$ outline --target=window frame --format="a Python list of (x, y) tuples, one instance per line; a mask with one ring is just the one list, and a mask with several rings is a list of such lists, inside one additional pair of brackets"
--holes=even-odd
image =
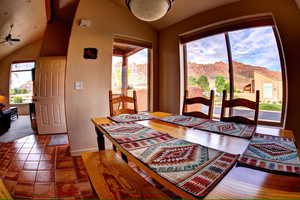
[[(32, 81), (34, 81), (34, 79), (33, 75), (34, 71), (36, 68), (36, 60), (16, 60), (18, 61), (13, 61), (10, 66), (9, 79), (9, 93), (8, 91), (9, 97), (9, 104), (12, 105), (17, 105), (28, 104), (33, 103), (33, 99), (30, 103), (18, 103), (16, 104), (11, 102), (11, 92), (10, 94), (11, 85), (12, 77), (11, 79), (12, 73), (27, 72), (31, 72), (32, 74)], [(34, 63), (34, 69), (33, 67), (30, 71), (29, 69), (27, 70), (12, 70), (12, 65), (15, 64), (19, 64), (22, 63)], [(32, 87), (33, 93), (33, 97), (34, 95), (34, 84)]]
[[(282, 104), (281, 117), (280, 122), (270, 121), (258, 120), (258, 124), (261, 125), (273, 126), (284, 127), (285, 125), (286, 114), (287, 100), (287, 83), (286, 66), (284, 57), (284, 53), (278, 29), (272, 16), (270, 14), (265, 16), (253, 17), (244, 19), (234, 20), (228, 23), (224, 23), (220, 25), (211, 26), (200, 31), (199, 30), (182, 36), (180, 36), (180, 43), (182, 47), (183, 53), (183, 57), (184, 83), (184, 88), (186, 91), (188, 84), (187, 70), (188, 65), (187, 56), (187, 49), (186, 44), (190, 42), (204, 38), (210, 36), (221, 34), (225, 36), (227, 51), (229, 70), (230, 89), (230, 93), (229, 98), (232, 99), (234, 98), (234, 68), (232, 60), (232, 54), (229, 36), (229, 32), (243, 29), (259, 27), (268, 26), (272, 27), (277, 46), (278, 51), (280, 60), (282, 77), (282, 95), (283, 93)], [(229, 115), (232, 115), (232, 109), (229, 109)]]

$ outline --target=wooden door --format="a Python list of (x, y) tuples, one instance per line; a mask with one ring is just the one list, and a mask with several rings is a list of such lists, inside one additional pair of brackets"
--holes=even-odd
[(54, 57), (42, 57), (38, 58), (36, 70), (35, 81), (34, 85), (35, 89), (35, 101), (37, 128), (39, 134), (46, 134), (65, 133), (67, 132), (65, 114), (65, 101), (64, 103), (65, 80), (66, 58), (62, 57), (52, 56)]

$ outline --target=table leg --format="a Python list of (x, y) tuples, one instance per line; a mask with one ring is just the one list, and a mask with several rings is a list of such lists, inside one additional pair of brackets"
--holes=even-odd
[(96, 127), (95, 128), (97, 135), (98, 149), (101, 150), (105, 150), (105, 142), (103, 133)]

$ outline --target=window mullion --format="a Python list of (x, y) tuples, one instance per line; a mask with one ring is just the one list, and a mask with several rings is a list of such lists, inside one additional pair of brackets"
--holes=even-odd
[[(228, 59), (229, 71), (230, 87), (230, 100), (234, 98), (234, 80), (233, 63), (232, 58), (231, 47), (230, 40), (228, 32), (227, 32), (224, 34), (225, 36), (227, 51)], [(233, 115), (232, 114), (232, 110), (233, 111), (231, 107), (229, 111), (229, 116)]]

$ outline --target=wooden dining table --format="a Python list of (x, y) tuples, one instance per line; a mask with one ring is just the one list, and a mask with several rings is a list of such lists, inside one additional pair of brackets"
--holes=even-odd
[[(269, 173), (264, 171), (240, 166), (237, 163), (214, 188), (205, 197), (206, 199), (227, 198), (237, 198), (241, 199), (250, 198), (254, 199), (259, 198), (284, 199), (288, 199), (292, 198), (296, 199), (300, 199), (300, 177)], [(155, 119), (151, 119), (152, 120), (138, 121), (137, 123), (161, 132), (167, 133), (172, 136), (218, 150), (234, 154), (242, 154), (246, 149), (250, 141), (249, 140), (215, 133), (188, 128)], [(121, 152), (122, 157), (125, 161), (129, 160), (147, 173), (152, 178), (165, 187), (183, 198), (195, 199), (195, 197), (176, 186), (159, 175), (154, 171), (139, 160), (120, 145), (108, 134), (99, 126), (102, 124), (112, 123), (112, 121), (105, 117), (100, 117), (96, 118), (92, 118), (91, 120), (95, 126), (99, 150), (111, 148), (106, 145), (111, 142), (113, 146)], [(257, 133), (268, 134), (278, 136), (294, 137), (293, 132), (289, 130), (280, 129), (258, 126), (256, 130)], [(158, 117), (169, 116), (171, 113), (158, 112), (154, 112), (149, 114)]]

